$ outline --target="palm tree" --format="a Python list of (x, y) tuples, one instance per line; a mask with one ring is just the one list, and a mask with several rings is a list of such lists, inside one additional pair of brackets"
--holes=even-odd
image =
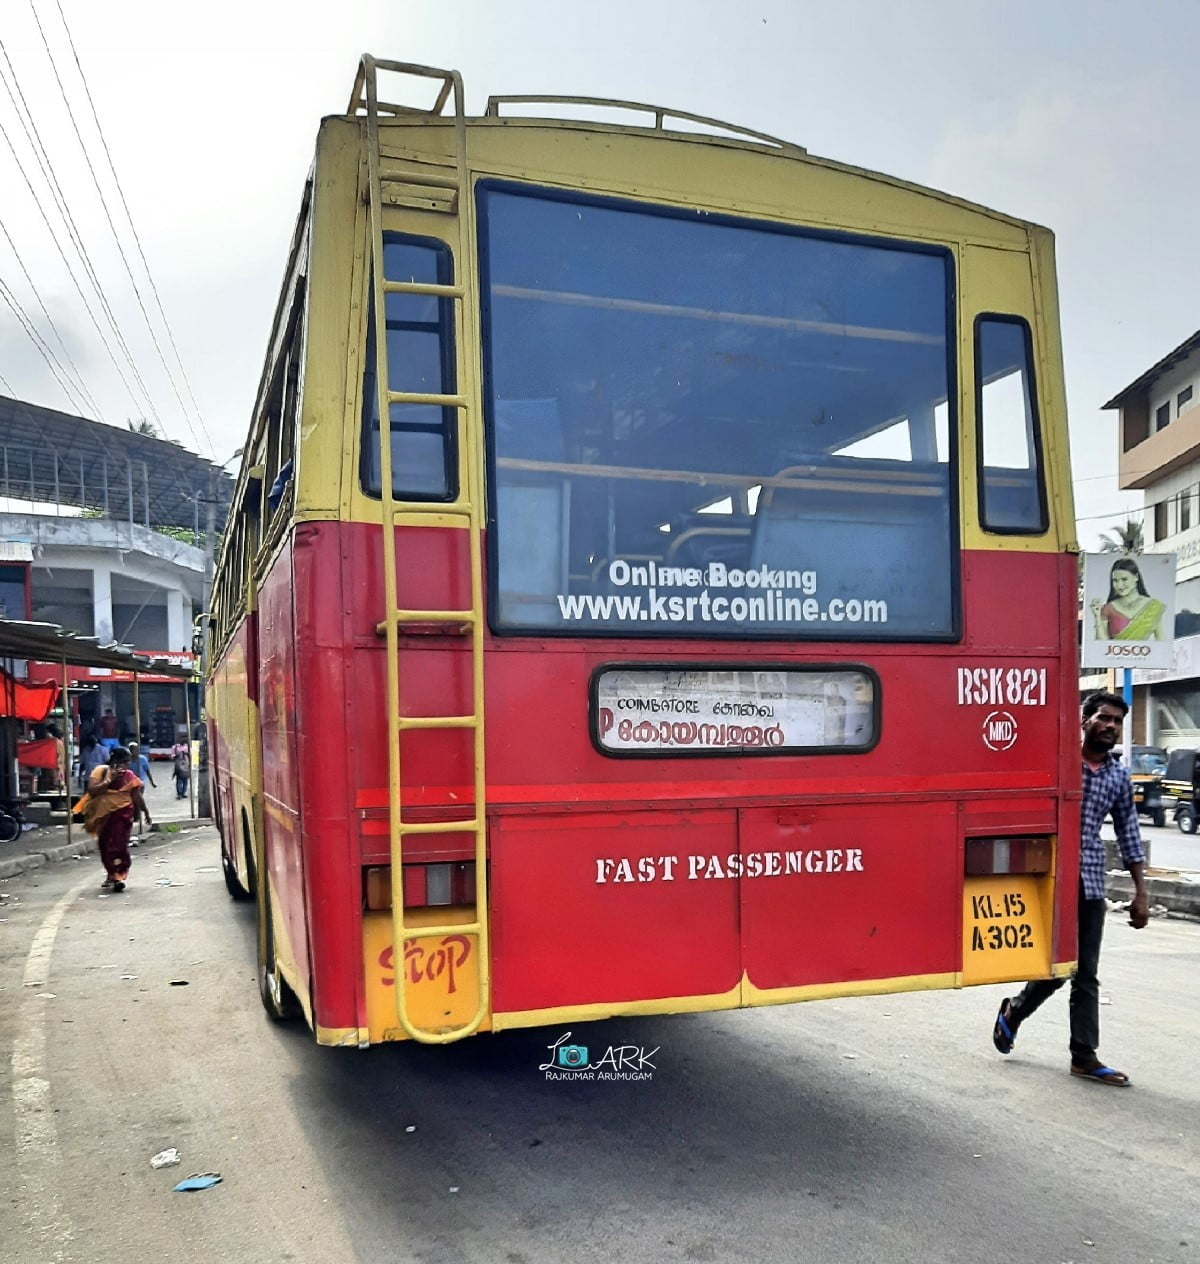
[(1144, 538), (1143, 524), (1140, 519), (1129, 518), (1122, 524), (1115, 524), (1112, 529), (1101, 536), (1100, 546), (1101, 552), (1110, 553), (1114, 552), (1139, 553), (1143, 551)]
[(128, 430), (132, 433), (151, 437), (159, 437), (157, 428), (153, 422), (143, 418), (135, 422), (132, 419), (127, 421)]

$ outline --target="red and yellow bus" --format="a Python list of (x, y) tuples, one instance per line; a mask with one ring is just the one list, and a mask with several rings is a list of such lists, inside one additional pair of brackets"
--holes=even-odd
[(258, 900), (260, 991), (271, 1014), (302, 1011), (322, 1044), (453, 1040), (479, 1031), (1065, 975), (1073, 966), (1077, 871), (1076, 563), (1052, 235), (1045, 229), (926, 188), (810, 155), (802, 147), (707, 119), (627, 102), (499, 97), (468, 118), (458, 74), (363, 58), (348, 114), (321, 122), (214, 584), (207, 693), (214, 800), (229, 890)]

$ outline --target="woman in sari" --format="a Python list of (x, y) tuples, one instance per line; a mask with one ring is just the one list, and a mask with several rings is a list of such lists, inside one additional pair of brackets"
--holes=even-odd
[(1110, 574), (1110, 592), (1106, 604), (1094, 599), (1091, 604), (1095, 639), (1102, 640), (1146, 641), (1163, 639), (1161, 621), (1165, 608), (1164, 603), (1150, 597), (1136, 562), (1130, 558), (1122, 558), (1113, 563)]
[(130, 769), (131, 756), (128, 749), (118, 746), (110, 751), (108, 764), (97, 767), (91, 774), (87, 792), (79, 801), (74, 810), (83, 815), (86, 831), (97, 836), (100, 855), (107, 876), (101, 888), (119, 892), (124, 890), (131, 862), (129, 844), (133, 823), (140, 814), (148, 827), (152, 822), (142, 794), (143, 783)]

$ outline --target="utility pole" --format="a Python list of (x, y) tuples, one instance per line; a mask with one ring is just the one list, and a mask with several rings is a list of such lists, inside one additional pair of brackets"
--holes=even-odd
[[(209, 664), (211, 600), (215, 558), (215, 521), (216, 493), (214, 472), (210, 469), (207, 502), (205, 542), (205, 557), (202, 596), (200, 664), (201, 697), (200, 714), (204, 716), (204, 692)], [(207, 720), (205, 715), (201, 728), (195, 785), (198, 817), (212, 816), (208, 766)], [(191, 736), (189, 732), (188, 739), (190, 745)]]

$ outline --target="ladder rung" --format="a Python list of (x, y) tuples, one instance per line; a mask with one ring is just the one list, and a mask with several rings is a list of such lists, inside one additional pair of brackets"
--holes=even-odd
[(457, 192), (459, 183), (456, 176), (381, 167), (379, 175), (381, 185), (416, 185), (424, 187), (444, 189)]
[[(392, 621), (402, 624), (427, 623), (442, 623), (473, 626), (475, 622), (475, 615), (473, 611), (444, 611), (398, 610), (393, 613)], [(389, 621), (384, 620), (376, 625), (376, 633), (386, 633)]]
[(423, 116), (429, 115), (431, 111), (419, 107), (382, 101), (376, 101), (376, 112), (394, 117)]
[(398, 610), (393, 613), (397, 621), (403, 623), (441, 622), (450, 623), (467, 623), (473, 625), (476, 619), (475, 612), (471, 610)]
[(449, 924), (440, 926), (422, 927), (406, 927), (403, 933), (403, 940), (410, 940), (430, 936), (454, 934), (478, 934), (482, 931), (479, 921), (469, 923)]
[(398, 726), (400, 730), (468, 728), (476, 727), (479, 723), (479, 716), (471, 715), (414, 717), (416, 716), (400, 716)]
[(460, 285), (419, 282), (403, 282), (384, 279), (383, 286), (386, 293), (426, 295), (460, 299), (465, 296), (464, 288)]
[(458, 408), (465, 408), (469, 405), (464, 395), (457, 394), (387, 391), (388, 404), (424, 404)]
[(402, 824), (398, 829), (401, 834), (417, 834), (421, 835), (472, 832), (481, 827), (481, 823), (477, 818), (454, 821), (438, 821)]

